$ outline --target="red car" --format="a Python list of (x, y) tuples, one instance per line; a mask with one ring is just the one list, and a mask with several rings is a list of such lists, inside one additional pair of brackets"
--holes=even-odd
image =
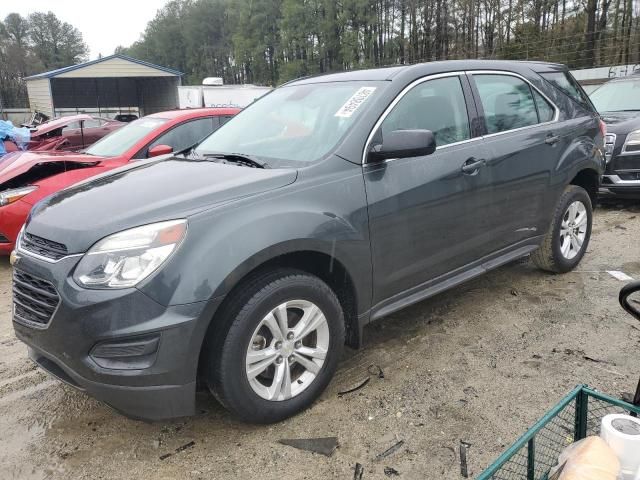
[(180, 151), (202, 140), (218, 128), (240, 110), (235, 108), (204, 108), (156, 113), (131, 122), (100, 140), (82, 153), (58, 152), (19, 152), (9, 153), (0, 159), (0, 254), (8, 254), (12, 251), (16, 237), (33, 205), (42, 198), (85, 179), (124, 165), (128, 162)]
[[(126, 123), (112, 119), (92, 116), (85, 114), (80, 114), (53, 119), (31, 129), (31, 138), (27, 147), (28, 151), (75, 151), (86, 148), (113, 131), (123, 127)], [(13, 142), (5, 140), (5, 148), (7, 152), (17, 151), (18, 147)]]

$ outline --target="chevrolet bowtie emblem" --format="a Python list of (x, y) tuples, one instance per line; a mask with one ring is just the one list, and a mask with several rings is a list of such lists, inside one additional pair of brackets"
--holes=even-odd
[(21, 257), (17, 255), (16, 251), (14, 250), (13, 250), (10, 255), (10, 264), (12, 265), (16, 265), (19, 261)]

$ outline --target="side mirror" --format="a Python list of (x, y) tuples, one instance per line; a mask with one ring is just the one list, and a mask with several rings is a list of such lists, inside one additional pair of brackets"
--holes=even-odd
[(148, 150), (148, 158), (156, 157), (162, 155), (169, 154), (173, 152), (173, 147), (169, 146), (170, 145), (158, 144), (160, 145), (156, 145)]
[(624, 286), (621, 290), (619, 296), (619, 301), (623, 308), (629, 313), (639, 320), (640, 320), (640, 281), (635, 281)]
[(368, 160), (374, 162), (397, 158), (404, 158), (431, 155), (436, 149), (436, 144), (434, 134), (429, 130), (414, 129), (416, 130), (397, 130), (386, 134), (381, 144), (372, 145), (368, 154)]

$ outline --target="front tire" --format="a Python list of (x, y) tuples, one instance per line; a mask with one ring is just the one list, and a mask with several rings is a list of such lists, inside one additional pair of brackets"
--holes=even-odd
[(343, 313), (335, 293), (319, 278), (300, 271), (282, 269), (263, 274), (251, 280), (231, 298), (221, 313), (229, 325), (225, 335), (211, 331), (215, 337), (207, 340), (214, 347), (205, 349), (205, 379), (214, 396), (233, 414), (243, 420), (253, 423), (273, 423), (299, 413), (313, 403), (325, 389), (334, 374), (344, 343), (344, 322)]
[(593, 211), (591, 200), (587, 192), (581, 187), (574, 185), (569, 185), (562, 194), (556, 206), (550, 228), (546, 235), (540, 248), (531, 255), (532, 260), (541, 269), (556, 273), (564, 273), (572, 270), (579, 264), (587, 249), (592, 229)]

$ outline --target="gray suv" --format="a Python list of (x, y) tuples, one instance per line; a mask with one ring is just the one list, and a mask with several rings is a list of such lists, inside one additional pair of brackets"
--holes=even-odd
[(157, 419), (194, 414), (196, 385), (205, 385), (229, 411), (248, 422), (275, 422), (299, 412), (316, 400), (331, 380), (344, 345), (359, 347), (364, 325), (516, 259), (531, 255), (536, 264), (551, 272), (568, 272), (580, 262), (590, 238), (593, 208), (604, 164), (602, 123), (591, 106), (576, 99), (544, 78), (546, 72), (567, 72), (563, 65), (493, 61), (449, 61), (327, 75), (292, 81), (260, 99), (197, 146), (172, 156), (140, 161), (52, 195), (35, 206), (21, 234), (14, 257), (14, 324), (16, 335), (29, 346), (29, 356), (46, 371), (134, 418)]

